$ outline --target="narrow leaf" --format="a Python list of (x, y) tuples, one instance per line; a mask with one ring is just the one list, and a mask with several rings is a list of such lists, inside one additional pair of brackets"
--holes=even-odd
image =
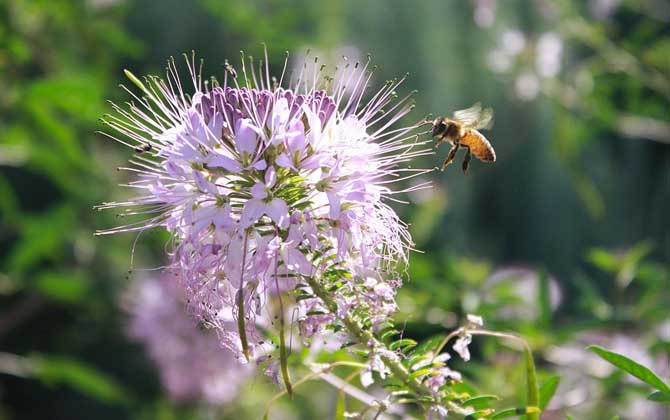
[(480, 395), (482, 396), (473, 397), (463, 401), (462, 406), (471, 406), (477, 409), (483, 409), (489, 403), (493, 401), (498, 401), (501, 399), (497, 396), (493, 395)]
[(653, 372), (648, 368), (627, 357), (595, 345), (586, 347), (602, 358), (618, 368), (623, 370), (634, 376), (664, 393), (670, 394), (670, 388)]
[(411, 339), (402, 339), (394, 342), (389, 345), (390, 350), (396, 350), (400, 348), (404, 348), (413, 347), (417, 345), (417, 342)]
[(65, 357), (41, 355), (34, 355), (29, 357), (35, 368), (35, 376), (47, 384), (65, 384), (88, 396), (107, 403), (120, 403), (124, 402), (126, 395), (120, 384), (106, 374), (87, 364), (77, 360)]
[(528, 413), (527, 420), (539, 420), (539, 409), (536, 408), (539, 406), (539, 391), (537, 381), (536, 371), (533, 356), (530, 348), (527, 343), (524, 347), (524, 353), (526, 366), (527, 386), (527, 404), (537, 410)]
[(554, 395), (557, 389), (557, 387), (560, 381), (560, 376), (556, 375), (551, 377), (540, 387), (539, 392), (540, 396), (539, 405), (540, 409), (544, 410)]
[(655, 391), (647, 397), (648, 400), (656, 402), (666, 403), (670, 403), (670, 393), (666, 393), (661, 391)]
[(502, 410), (498, 412), (490, 417), (491, 420), (502, 418), (506, 418), (518, 416), (523, 415), (528, 415), (529, 417), (532, 415), (538, 415), (541, 410), (537, 407), (523, 407), (519, 408), (511, 408)]

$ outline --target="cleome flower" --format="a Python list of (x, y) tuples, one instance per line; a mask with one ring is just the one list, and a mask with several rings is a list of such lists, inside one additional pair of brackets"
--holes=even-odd
[(252, 370), (247, 366), (240, 365), (229, 351), (222, 349), (216, 335), (197, 326), (184, 310), (184, 300), (181, 292), (173, 277), (166, 273), (162, 277), (143, 280), (133, 284), (127, 295), (126, 307), (130, 316), (127, 333), (133, 338), (144, 345), (148, 354), (157, 366), (161, 380), (169, 395), (174, 401), (202, 401), (214, 405), (224, 404), (233, 400), (246, 380), (250, 377)]
[[(401, 283), (400, 269), (412, 244), (406, 227), (387, 202), (406, 190), (393, 190), (394, 184), (427, 171), (402, 167), (403, 163), (429, 152), (418, 139), (420, 123), (395, 129), (395, 124), (411, 111), (410, 95), (398, 100), (395, 91), (404, 79), (387, 82), (378, 92), (367, 93), (372, 74), (368, 63), (336, 67), (333, 78), (326, 76), (317, 61), (306, 63), (290, 85), (284, 88), (284, 70), (279, 80), (270, 78), (266, 52), (264, 63), (256, 68), (252, 59), (243, 59), (240, 74), (227, 64), (223, 82), (203, 81), (192, 57), (186, 59), (194, 91), (186, 93), (174, 61), (169, 61), (166, 80), (151, 76), (141, 80), (127, 73), (141, 92), (126, 108), (114, 105), (116, 113), (103, 119), (116, 133), (106, 135), (136, 150), (128, 169), (135, 177), (128, 185), (139, 193), (128, 201), (102, 204), (99, 208), (123, 208), (125, 216), (144, 215), (141, 220), (98, 233), (105, 234), (163, 228), (171, 233), (170, 269), (178, 274), (189, 308), (200, 321), (216, 330), (222, 344), (242, 361), (267, 357), (278, 337), (280, 349), (284, 349), (284, 318), (297, 307), (300, 331), (306, 340), (327, 330), (338, 330), (345, 313), (373, 328), (381, 326), (395, 309), (395, 292)], [(337, 313), (331, 312), (309, 284), (322, 286), (337, 305)]]

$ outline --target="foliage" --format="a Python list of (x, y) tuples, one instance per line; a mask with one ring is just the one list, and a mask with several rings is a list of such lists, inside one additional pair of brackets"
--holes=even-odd
[[(451, 361), (469, 382), (450, 387), (454, 401), (487, 416), (520, 415), (513, 406), (538, 407), (546, 418), (667, 418), (667, 369), (670, 346), (667, 311), (670, 305), (667, 215), (670, 210), (670, 155), (667, 112), (670, 35), (667, 8), (662, 2), (542, 1), (403, 2), (399, 1), (267, 1), (239, 2), (118, 0), (0, 1), (0, 341), (0, 418), (261, 418), (278, 388), (261, 377), (251, 381), (232, 404), (222, 407), (169, 401), (154, 365), (124, 332), (127, 322), (123, 292), (130, 283), (153, 274), (139, 269), (163, 265), (164, 235), (146, 232), (134, 248), (132, 235), (97, 240), (91, 233), (114, 222), (113, 215), (93, 212), (92, 206), (111, 199), (124, 200), (115, 184), (129, 181), (114, 170), (126, 161), (127, 152), (94, 135), (108, 99), (119, 100), (124, 67), (142, 73), (161, 73), (162, 60), (194, 49), (209, 60), (209, 73), (223, 73), (218, 65), (242, 49), (261, 52), (260, 42), (267, 42), (273, 63), (282, 63), (284, 49), (296, 57), (309, 46), (325, 57), (340, 55), (339, 46), (350, 45), (349, 56), (373, 52), (380, 80), (410, 71), (407, 85), (418, 89), (417, 114), (446, 114), (480, 100), (496, 110), (496, 126), (488, 133), (499, 159), (493, 166), (473, 164), (467, 177), (452, 169), (420, 178), (435, 183), (430, 195), (415, 193), (402, 198), (412, 205), (394, 207), (409, 224), (419, 252), (411, 254), (408, 277), (398, 297), (399, 309), (393, 334), (377, 337), (410, 357), (419, 357), (456, 329), (467, 312), (483, 316), (491, 332), (511, 331), (527, 340), (535, 358), (537, 400), (527, 399), (526, 360), (513, 340), (474, 338), (471, 362)], [(360, 356), (343, 348), (327, 356), (301, 346), (289, 335), (288, 358), (295, 389), (294, 397), (274, 399), (269, 418), (346, 418), (344, 414), (367, 410), (372, 418), (397, 383), (364, 390), (375, 398), (363, 403), (345, 392), (347, 382), (361, 389)], [(560, 71), (550, 77), (541, 77), (536, 97), (519, 97), (516, 88), (518, 78), (536, 69), (538, 40), (548, 32), (561, 39)], [(525, 46), (507, 71), (490, 68), (490, 52), (497, 50), (511, 28), (524, 34)], [(619, 370), (584, 348), (590, 345), (601, 346)], [(495, 4), (492, 24), (480, 24), (489, 4)], [(444, 156), (430, 156), (415, 165), (434, 167)], [(631, 381), (630, 371), (651, 380), (651, 384)], [(597, 7), (605, 2), (618, 5), (603, 15)]]

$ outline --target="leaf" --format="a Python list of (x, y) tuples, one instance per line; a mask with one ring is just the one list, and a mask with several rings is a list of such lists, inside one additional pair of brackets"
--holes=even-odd
[(411, 373), (409, 377), (411, 378), (409, 379), (415, 379), (420, 377), (426, 375), (430, 374), (433, 370), (432, 368), (423, 368), (425, 369), (420, 369), (416, 371)]
[(661, 391), (655, 391), (647, 397), (648, 400), (656, 402), (669, 403), (670, 403), (670, 393), (666, 393)]
[(402, 339), (391, 343), (388, 348), (393, 351), (402, 348), (406, 350), (407, 348), (411, 348), (417, 345), (417, 341), (410, 339)]
[[(526, 366), (527, 386), (527, 404), (535, 408), (539, 406), (539, 392), (535, 367), (532, 353), (530, 348), (526, 342), (524, 349), (524, 354)], [(537, 411), (529, 412), (527, 418), (530, 420), (539, 420), (539, 408)]]
[(56, 300), (66, 303), (75, 303), (83, 300), (86, 296), (90, 289), (90, 284), (86, 278), (80, 273), (76, 272), (61, 272), (51, 271), (42, 273), (37, 277), (36, 286), (40, 292)]
[(338, 393), (338, 397), (336, 405), (335, 416), (335, 420), (345, 420), (346, 404), (346, 396), (345, 392), (342, 390)]
[(488, 406), (488, 403), (492, 401), (499, 401), (500, 397), (493, 395), (480, 395), (482, 396), (473, 397), (463, 401), (462, 406), (471, 406), (476, 409), (480, 410)]
[(540, 387), (539, 392), (540, 396), (539, 405), (540, 409), (544, 410), (554, 395), (557, 389), (558, 385), (560, 381), (560, 376), (556, 375), (551, 377)]
[(95, 368), (77, 360), (69, 358), (56, 356), (35, 355), (30, 357), (31, 361), (34, 365), (35, 369), (35, 376), (48, 384), (66, 384), (84, 394), (104, 402), (111, 403), (121, 403), (125, 398), (125, 393), (122, 387), (118, 383), (108, 376)]
[(506, 418), (511, 417), (523, 415), (535, 415), (539, 414), (540, 410), (538, 407), (523, 407), (519, 408), (511, 408), (502, 410), (498, 412), (490, 417), (491, 420), (502, 418)]
[(664, 393), (670, 393), (670, 388), (653, 372), (648, 368), (627, 357), (595, 345), (592, 345), (586, 348), (595, 353), (602, 358), (618, 368), (623, 370), (634, 376)]

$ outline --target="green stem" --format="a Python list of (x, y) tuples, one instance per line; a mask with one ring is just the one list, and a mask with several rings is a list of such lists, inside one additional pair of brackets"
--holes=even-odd
[[(274, 273), (276, 289), (279, 305), (279, 331), (280, 353), (280, 364), (282, 375), (288, 396), (293, 396), (293, 390), (288, 368), (288, 354), (285, 336), (285, 320), (284, 307), (280, 289), (279, 286), (278, 273), (279, 255), (278, 257), (279, 250), (277, 250), (275, 257), (275, 268)], [(279, 235), (278, 229), (275, 225), (276, 234)]]
[(244, 316), (244, 272), (246, 264), (246, 258), (248, 243), (248, 232), (245, 233), (243, 249), (242, 266), (240, 278), (240, 285), (237, 297), (238, 315), (237, 320), (238, 332), (240, 337), (243, 353), (247, 361), (249, 361), (249, 353)]
[[(307, 375), (296, 382), (293, 387), (297, 388), (303, 384), (324, 374), (329, 372), (335, 368), (341, 366), (346, 366), (358, 368), (366, 368), (367, 366), (359, 363), (346, 361), (338, 361), (322, 366), (315, 371)], [(263, 418), (267, 419), (269, 415), (270, 409), (274, 402), (283, 396), (288, 394), (287, 390), (284, 389), (270, 399), (267, 403), (265, 413)]]
[(522, 338), (512, 334), (483, 330), (468, 330), (467, 333), (474, 335), (480, 335), (497, 337), (510, 339), (519, 343), (523, 346), (526, 369), (527, 389), (527, 399), (526, 406), (538, 408), (538, 412), (532, 412), (527, 414), (527, 420), (540, 420), (539, 401), (539, 387), (538, 387), (536, 371), (531, 349), (528, 343)]
[[(407, 387), (419, 396), (433, 398), (434, 400), (435, 396), (431, 389), (423, 384), (417, 379), (411, 377), (409, 372), (399, 361), (384, 354), (380, 356), (385, 365), (390, 369), (396, 379), (400, 380)], [(366, 347), (381, 348), (385, 347), (370, 331), (362, 327), (360, 323), (350, 315), (346, 314), (341, 319), (347, 329), (357, 340), (361, 344), (365, 345)], [(317, 279), (310, 277), (306, 279), (314, 294), (321, 299), (331, 313), (337, 314), (337, 304)], [(446, 404), (449, 409), (460, 414), (467, 415), (467, 412), (453, 402), (447, 401)]]

